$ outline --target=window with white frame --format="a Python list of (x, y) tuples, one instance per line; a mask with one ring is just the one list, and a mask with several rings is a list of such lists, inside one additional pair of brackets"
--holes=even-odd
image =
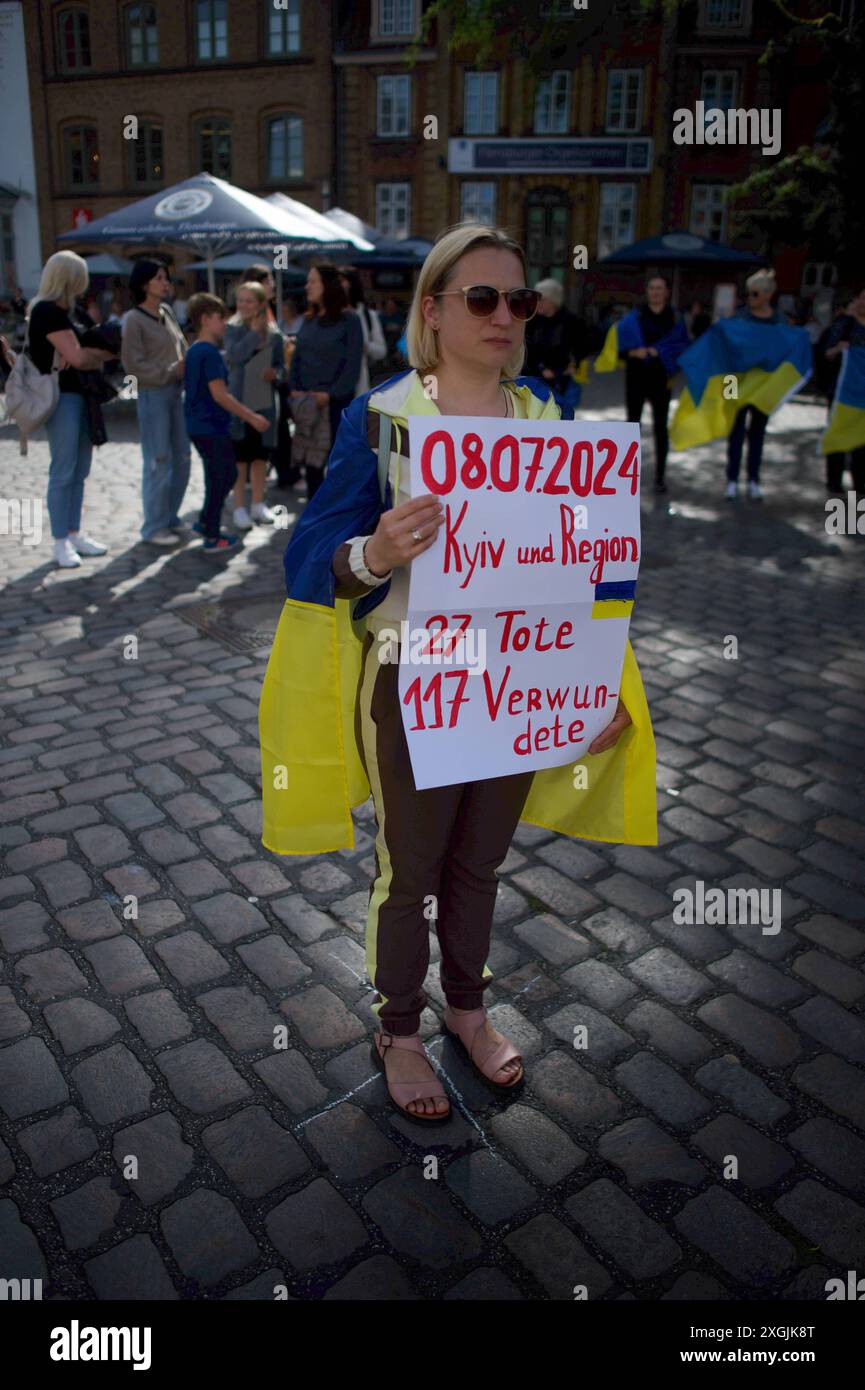
[(300, 117), (284, 115), (268, 119), (266, 131), (267, 165), (267, 178), (269, 182), (280, 182), (284, 180), (303, 177), (303, 122)]
[(62, 133), (63, 159), (64, 174), (67, 187), (73, 190), (84, 189), (96, 189), (99, 185), (99, 154), (97, 130), (95, 126), (85, 125), (73, 125), (65, 128)]
[(56, 14), (59, 66), (63, 71), (71, 72), (89, 69), (91, 65), (89, 18), (87, 11), (82, 9), (62, 9)]
[(377, 78), (377, 117), (376, 128), (378, 136), (405, 136), (409, 134), (410, 126), (411, 79), (409, 75), (395, 75), (381, 76)]
[(570, 104), (570, 72), (566, 70), (558, 70), (540, 80), (536, 92), (534, 122), (535, 134), (564, 134), (568, 132)]
[(693, 184), (691, 190), (691, 203), (689, 229), (691, 233), (713, 241), (724, 241), (726, 237), (726, 213), (725, 186), (716, 184)]
[(415, 29), (414, 14), (414, 0), (377, 0), (378, 10), (378, 32), (381, 37), (395, 37), (413, 34)]
[(411, 185), (407, 182), (377, 183), (376, 192), (375, 221), (377, 230), (383, 234), (404, 239), (409, 234), (411, 210)]
[(705, 27), (718, 28), (740, 28), (745, 20), (745, 5), (744, 0), (702, 0), (702, 9), (701, 22)]
[(141, 187), (158, 187), (164, 180), (163, 145), (163, 127), (159, 122), (144, 120), (139, 123), (138, 135), (135, 140), (129, 142), (129, 163), (130, 181), (135, 185)]
[(228, 35), (227, 0), (195, 0), (195, 25), (196, 57), (199, 62), (219, 61), (228, 58)]
[(634, 240), (636, 196), (636, 188), (633, 184), (603, 183), (601, 187), (598, 229), (598, 256), (603, 257)]
[(463, 181), (460, 192), (461, 202), (460, 212), (462, 221), (474, 221), (487, 225), (495, 225), (496, 193), (496, 186), (494, 182)]
[(195, 127), (196, 160), (195, 167), (199, 170), (230, 181), (232, 174), (232, 126), (229, 117), (207, 116), (199, 119)]
[(156, 4), (130, 4), (125, 10), (126, 30), (127, 60), (130, 67), (144, 67), (159, 64)]
[(642, 104), (643, 74), (641, 68), (612, 70), (608, 76), (606, 112), (606, 131), (611, 132), (623, 133), (638, 131), (642, 124)]
[(498, 72), (467, 72), (465, 76), (464, 93), (464, 132), (465, 136), (476, 135), (491, 135), (496, 133), (498, 128)]
[(729, 110), (735, 107), (737, 95), (737, 72), (733, 70), (705, 70), (701, 76), (700, 99), (704, 102), (706, 111), (713, 109)]
[(267, 55), (273, 57), (286, 56), (300, 52), (300, 0), (281, 0), (281, 6), (278, 10), (274, 4), (274, 0), (263, 0), (267, 14), (267, 30), (266, 47)]

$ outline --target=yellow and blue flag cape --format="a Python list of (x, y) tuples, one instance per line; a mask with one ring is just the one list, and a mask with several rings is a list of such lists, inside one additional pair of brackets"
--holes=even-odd
[(821, 439), (820, 454), (843, 453), (865, 445), (865, 346), (852, 345), (844, 351), (843, 360), (828, 424)]
[[(635, 348), (646, 346), (638, 310), (632, 310), (619, 321), (611, 325), (600, 353), (594, 361), (594, 371), (602, 373), (612, 371), (619, 365), (619, 356)], [(679, 361), (683, 352), (689, 347), (689, 339), (684, 320), (679, 316), (673, 328), (653, 345), (668, 374), (672, 377), (679, 368)]]
[[(308, 855), (355, 846), (351, 809), (367, 800), (371, 790), (355, 744), (354, 721), (366, 616), (382, 601), (389, 586), (384, 583), (358, 599), (336, 599), (332, 559), (339, 544), (355, 536), (374, 532), (384, 508), (393, 505), (389, 483), (383, 505), (378, 482), (378, 461), (367, 439), (367, 410), (389, 414), (398, 430), (407, 429), (408, 416), (438, 413), (413, 368), (358, 396), (343, 412), (323, 483), (305, 509), (286, 550), (284, 563), (287, 594), (264, 679), (259, 714), (263, 793), (263, 845), (276, 853)], [(608, 751), (535, 774), (521, 819), (575, 837), (635, 844), (657, 844), (654, 736), (640, 673), (628, 641), (623, 662), (620, 693), (633, 722)], [(560, 418), (549, 388), (534, 378), (517, 378), (509, 385), (526, 419)], [(626, 617), (632, 609), (634, 586), (597, 586), (592, 618)], [(573, 768), (584, 765), (587, 785), (583, 787)]]
[[(670, 444), (677, 451), (729, 435), (738, 412), (749, 403), (769, 416), (810, 377), (813, 363), (811, 343), (806, 329), (777, 323), (757, 323), (749, 319), (734, 317), (718, 320), (684, 352), (679, 362), (686, 382), (670, 427)], [(731, 377), (737, 378), (737, 395), (728, 400), (723, 393)]]

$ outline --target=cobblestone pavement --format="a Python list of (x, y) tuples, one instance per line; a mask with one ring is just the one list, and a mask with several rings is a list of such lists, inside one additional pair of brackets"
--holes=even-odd
[[(110, 555), (65, 573), (52, 568), (48, 532), (37, 547), (3, 536), (0, 662), (5, 876), (0, 883), (0, 1240), (5, 1276), (43, 1278), (56, 1299), (272, 1298), (278, 1284), (293, 1298), (571, 1299), (578, 1283), (595, 1299), (825, 1299), (825, 1279), (862, 1267), (865, 1256), (865, 986), (863, 537), (827, 535), (816, 441), (825, 410), (798, 400), (785, 407), (767, 440), (765, 503), (723, 503), (721, 447), (672, 458), (667, 497), (644, 496), (644, 558), (632, 632), (656, 724), (661, 845), (655, 850), (588, 844), (521, 827), (502, 870), (489, 993), (495, 1023), (517, 1041), (527, 1059), (527, 1088), (511, 1105), (490, 1100), (439, 1032), (440, 984), (431, 972), (423, 1031), (456, 1099), (452, 1121), (427, 1137), (392, 1113), (368, 1053), (372, 1023), (361, 936), (372, 851), (368, 808), (360, 816), (356, 850), (302, 861), (271, 855), (260, 846), (256, 704), (264, 663), (187, 623), (183, 604), (241, 600), (249, 614), (280, 607), (283, 535), (259, 528), (242, 553), (218, 569), (195, 550), (159, 555), (139, 544), (135, 418), (116, 412), (87, 487), (85, 525), (111, 543)], [(783, 928), (775, 935), (752, 925), (674, 925), (672, 891), (700, 880), (708, 886), (782, 889)], [(8, 430), (0, 431), (2, 496), (41, 495), (48, 461), (44, 442), (22, 460)], [(610, 415), (612, 384), (586, 401)], [(572, 1046), (577, 1024), (589, 1025), (588, 1050)], [(275, 1025), (288, 1025), (288, 1049), (273, 1049)], [(424, 1155), (439, 1158), (438, 1179), (424, 1178)], [(138, 920), (123, 919), (128, 894), (139, 898)], [(723, 657), (728, 636), (738, 637), (738, 659)], [(197, 463), (187, 514), (201, 496)], [(725, 1173), (726, 1155), (739, 1158), (738, 1180)]]

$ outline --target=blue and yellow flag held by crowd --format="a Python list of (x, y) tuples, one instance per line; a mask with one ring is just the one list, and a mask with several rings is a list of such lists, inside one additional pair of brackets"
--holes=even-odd
[(865, 346), (852, 345), (845, 350), (829, 421), (820, 443), (820, 454), (843, 453), (865, 445)]
[[(603, 349), (594, 362), (594, 371), (602, 373), (612, 371), (619, 365), (619, 355), (636, 348), (646, 346), (638, 310), (633, 310), (611, 326), (606, 337)], [(689, 339), (685, 323), (680, 317), (672, 329), (653, 345), (669, 376), (678, 371), (681, 354), (688, 348)]]
[[(670, 444), (677, 451), (729, 436), (738, 411), (749, 403), (769, 416), (812, 375), (812, 347), (806, 329), (775, 323), (758, 324), (751, 320), (734, 317), (718, 320), (683, 353), (679, 363), (686, 382), (670, 427)], [(725, 395), (725, 387), (729, 391), (731, 377), (737, 378), (736, 395), (729, 399)]]

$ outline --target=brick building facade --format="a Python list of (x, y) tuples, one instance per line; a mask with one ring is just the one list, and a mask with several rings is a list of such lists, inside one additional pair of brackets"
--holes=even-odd
[[(181, 0), (126, 4), (110, 0), (31, 0), (25, 10), (44, 257), (56, 249), (55, 235), (71, 228), (75, 209), (84, 209), (94, 218), (205, 169), (262, 196), (279, 189), (320, 210), (333, 162), (329, 6), (298, 2), (281, 11), (263, 0)], [(138, 117), (138, 138), (125, 139), (129, 115)]]
[[(598, 264), (606, 253), (640, 238), (679, 228), (746, 246), (724, 202), (725, 189), (765, 163), (758, 148), (675, 144), (672, 140), (673, 112), (679, 107), (780, 107), (785, 125), (781, 155), (811, 139), (828, 106), (820, 80), (785, 86), (757, 61), (779, 20), (773, 7), (758, 0), (700, 0), (646, 17), (636, 0), (613, 0), (583, 16), (555, 0), (566, 34), (560, 53), (536, 77), (505, 34), (482, 65), (471, 52), (450, 49), (447, 20), (438, 20), (409, 64), (410, 44), (421, 33), (422, 0), (155, 0), (34, 0), (25, 7), (43, 255), (80, 209), (95, 217), (205, 168), (261, 195), (279, 188), (318, 209), (338, 204), (390, 235), (433, 238), (442, 227), (470, 216), (505, 226), (525, 244), (532, 278), (551, 275), (563, 281), (571, 305), (634, 297), (642, 282), (641, 272)], [(805, 250), (780, 254), (782, 289), (799, 294)], [(705, 292), (710, 280), (686, 275), (682, 290)], [(573, 268), (574, 247), (586, 247), (588, 271)], [(124, 139), (124, 121), (137, 115), (138, 138)]]
[[(782, 155), (808, 142), (828, 109), (828, 93), (818, 74), (802, 80), (794, 58), (781, 74), (757, 63), (769, 39), (783, 32), (784, 22), (772, 6), (753, 0), (701, 0), (647, 16), (633, 0), (610, 0), (592, 28), (567, 5), (558, 6), (565, 32), (573, 20), (574, 38), (537, 78), (505, 34), (482, 66), (469, 51), (451, 50), (445, 21), (433, 28), (412, 67), (406, 61), (410, 41), (419, 31), (423, 0), (336, 0), (334, 29), (337, 124), (337, 195), (340, 202), (390, 234), (433, 237), (441, 227), (471, 215), (507, 227), (526, 247), (531, 276), (560, 278), (575, 307), (613, 298), (629, 300), (641, 291), (642, 271), (599, 264), (604, 255), (633, 241), (677, 229), (759, 251), (745, 236), (726, 204), (725, 190), (766, 164), (759, 147), (673, 143), (673, 113), (681, 107), (765, 108), (781, 110)], [(796, 295), (802, 289), (806, 248), (780, 248), (778, 258), (781, 289)], [(709, 293), (720, 271), (681, 272), (680, 294)], [(573, 249), (586, 246), (589, 271), (574, 269)]]

